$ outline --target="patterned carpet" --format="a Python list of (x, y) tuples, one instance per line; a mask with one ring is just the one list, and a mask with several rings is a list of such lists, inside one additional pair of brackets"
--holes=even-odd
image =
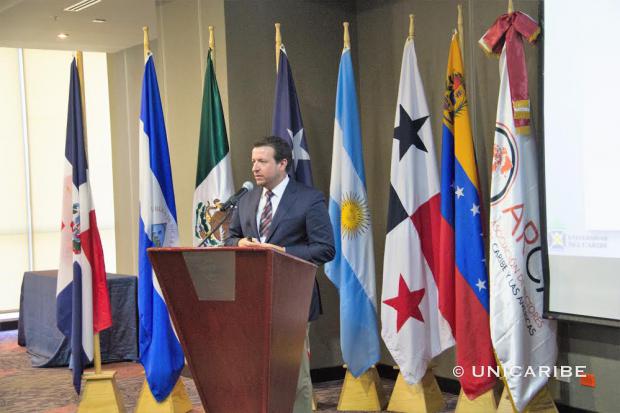
[[(0, 413), (71, 413), (76, 411), (79, 400), (72, 387), (70, 370), (66, 368), (32, 368), (30, 362), (30, 358), (25, 349), (17, 345), (17, 331), (0, 332)], [(140, 364), (128, 362), (105, 364), (104, 370), (115, 370), (117, 374), (117, 384), (123, 398), (124, 405), (128, 413), (133, 412), (144, 378), (143, 369)], [(342, 381), (333, 381), (315, 384), (315, 393), (318, 404), (318, 412), (326, 413), (331, 412), (335, 413)], [(192, 413), (204, 412), (192, 379), (182, 378), (194, 407)], [(456, 404), (456, 395), (444, 394), (447, 406), (443, 412), (452, 412)], [(382, 383), (386, 395), (390, 395), (394, 381), (383, 379)]]

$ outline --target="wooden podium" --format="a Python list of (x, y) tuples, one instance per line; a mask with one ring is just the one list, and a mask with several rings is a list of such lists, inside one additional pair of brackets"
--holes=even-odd
[(263, 248), (222, 247), (218, 248), (149, 248), (148, 254), (167, 303), (170, 315), (184, 352), (205, 410), (210, 413), (253, 412), (268, 413), (290, 413), (293, 407), (316, 269), (315, 265), (290, 255)]

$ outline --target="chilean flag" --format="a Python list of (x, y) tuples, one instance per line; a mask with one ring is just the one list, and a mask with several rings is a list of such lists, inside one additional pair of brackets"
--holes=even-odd
[(488, 368), (495, 368), (496, 364), (491, 345), (489, 319), (489, 288), (481, 216), (481, 198), (464, 79), (463, 64), (456, 32), (452, 38), (448, 61), (443, 117), (442, 138), (441, 194), (440, 275), (438, 281), (440, 310), (451, 326), (456, 342), (456, 364), (463, 368), (464, 373), (460, 380), (462, 388), (468, 398), (473, 399), (493, 388), (496, 380), (494, 376), (488, 374)]
[(112, 326), (111, 310), (107, 285), (103, 251), (97, 224), (88, 178), (88, 169), (84, 136), (81, 87), (75, 58), (71, 65), (70, 84), (65, 155), (65, 171), (63, 183), (63, 192), (60, 261), (57, 282), (57, 327), (70, 340), (71, 348), (70, 367), (73, 371), (73, 382), (76, 392), (80, 393), (81, 377), (85, 365), (92, 361), (94, 350), (94, 334)]

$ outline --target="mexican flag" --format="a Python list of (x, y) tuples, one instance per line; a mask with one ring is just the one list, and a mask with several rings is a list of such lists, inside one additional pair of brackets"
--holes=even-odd
[[(233, 181), (229, 147), (223, 111), (212, 58), (212, 51), (209, 50), (207, 58), (207, 66), (205, 75), (202, 108), (196, 180), (196, 187), (193, 200), (193, 244), (196, 246), (201, 243), (204, 237), (210, 229), (210, 221), (216, 222), (220, 219), (216, 214), (215, 204), (220, 201), (226, 201), (233, 193)], [(222, 237), (211, 237), (207, 245), (220, 245)]]

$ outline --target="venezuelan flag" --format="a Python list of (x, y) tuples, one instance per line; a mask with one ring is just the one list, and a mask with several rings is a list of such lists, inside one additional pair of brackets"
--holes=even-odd
[(441, 261), (438, 281), (440, 310), (450, 325), (456, 341), (456, 364), (463, 368), (463, 375), (460, 379), (463, 390), (470, 400), (493, 388), (496, 378), (487, 374), (488, 368), (496, 365), (490, 340), (488, 275), (485, 260), (483, 230), (481, 222), (481, 200), (464, 78), (463, 64), (456, 32), (452, 38), (448, 61), (444, 102), (442, 137), (441, 194)]

